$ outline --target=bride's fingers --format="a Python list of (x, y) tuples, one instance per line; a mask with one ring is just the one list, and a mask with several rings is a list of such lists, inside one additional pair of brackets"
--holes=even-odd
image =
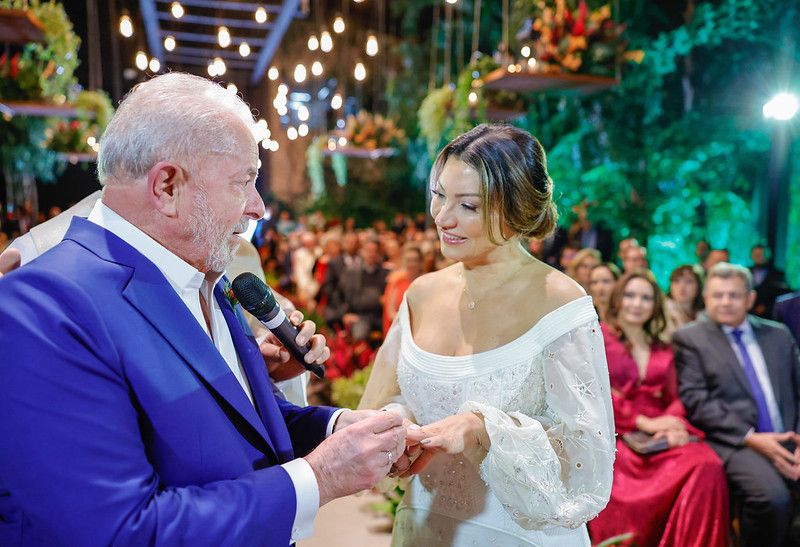
[(417, 474), (424, 470), (427, 466), (435, 454), (434, 452), (424, 451), (420, 455), (406, 471), (401, 474), (401, 477), (406, 477), (412, 474)]

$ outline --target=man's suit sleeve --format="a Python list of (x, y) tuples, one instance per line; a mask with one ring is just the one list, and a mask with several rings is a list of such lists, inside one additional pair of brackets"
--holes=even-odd
[(280, 465), (202, 484), (164, 487), (150, 461), (141, 433), (148, 428), (147, 412), (141, 408), (123, 373), (124, 366), (90, 296), (77, 284), (56, 274), (32, 270), (32, 266), (11, 274), (0, 286), (0, 343), (4, 353), (0, 366), (0, 489), (10, 494), (11, 503), (0, 504), (0, 544), (17, 544), (26, 529), (30, 544), (97, 545), (142, 545), (243, 546), (288, 545), (296, 506), (295, 492), (288, 474)]
[(678, 373), (678, 382), (679, 396), (685, 407), (689, 421), (706, 434), (709, 439), (732, 446), (741, 446), (747, 434), (753, 427), (739, 418), (722, 399), (712, 395), (708, 382), (706, 367), (700, 347), (694, 340), (686, 328), (675, 333), (673, 340), (675, 363)]

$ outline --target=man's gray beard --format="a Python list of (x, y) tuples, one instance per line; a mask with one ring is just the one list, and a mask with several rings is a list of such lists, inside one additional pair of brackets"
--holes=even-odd
[[(228, 239), (231, 234), (217, 221), (208, 201), (208, 195), (203, 185), (198, 185), (198, 190), (193, 199), (194, 208), (191, 215), (189, 228), (192, 241), (194, 245), (201, 249), (210, 249), (209, 253), (205, 260), (206, 270), (214, 272), (223, 272), (232, 261), (235, 253), (241, 242), (237, 236), (236, 243), (231, 244)], [(243, 232), (248, 228), (249, 220), (244, 218), (231, 230), (237, 232)]]

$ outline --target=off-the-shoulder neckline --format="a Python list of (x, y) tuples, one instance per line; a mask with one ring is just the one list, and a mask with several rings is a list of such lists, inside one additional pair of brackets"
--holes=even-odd
[(554, 341), (562, 335), (582, 325), (592, 319), (597, 318), (591, 297), (587, 295), (568, 302), (544, 315), (526, 331), (518, 337), (497, 347), (471, 354), (451, 356), (430, 352), (418, 346), (413, 337), (407, 300), (404, 295), (401, 305), (401, 326), (405, 336), (414, 350), (432, 360), (439, 361), (445, 360), (450, 362), (471, 361), (487, 357), (493, 357), (517, 349), (521, 346), (530, 346), (532, 341), (542, 348)]

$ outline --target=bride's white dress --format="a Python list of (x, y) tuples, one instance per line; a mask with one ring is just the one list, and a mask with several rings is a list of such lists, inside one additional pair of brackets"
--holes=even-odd
[(459, 456), (437, 455), (423, 472), (413, 478), (396, 515), (393, 546), (445, 546), (590, 545), (585, 523), (605, 507), (610, 494), (615, 445), (609, 381), (602, 335), (590, 297), (582, 297), (549, 313), (519, 338), (493, 350), (467, 356), (441, 356), (418, 348), (412, 337), (407, 303), (403, 300), (393, 343), (398, 344), (397, 378), (402, 396), (392, 405), (403, 404), (421, 426), (459, 412), (478, 411), (483, 415), (492, 446), (479, 469)]

